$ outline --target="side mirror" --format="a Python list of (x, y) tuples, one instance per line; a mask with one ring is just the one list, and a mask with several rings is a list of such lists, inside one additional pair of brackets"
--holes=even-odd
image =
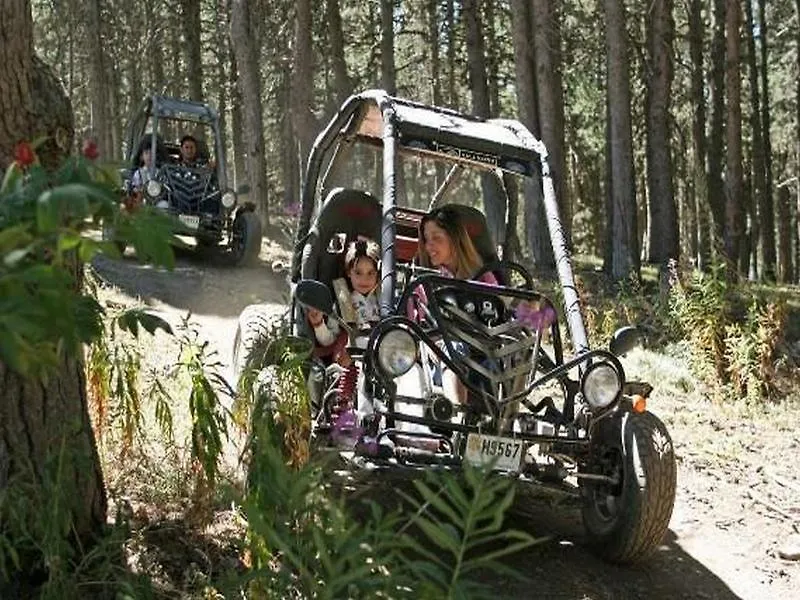
[(610, 352), (617, 356), (623, 356), (636, 347), (642, 345), (644, 337), (643, 332), (638, 328), (634, 326), (625, 326), (616, 330), (612, 336), (609, 345)]
[(327, 285), (315, 280), (307, 279), (299, 282), (295, 289), (295, 298), (301, 305), (318, 310), (327, 315), (334, 314), (334, 302), (332, 294)]

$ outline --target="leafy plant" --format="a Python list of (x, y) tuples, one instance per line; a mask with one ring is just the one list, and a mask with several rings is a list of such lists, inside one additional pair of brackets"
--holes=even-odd
[(413, 572), (423, 580), (422, 596), (432, 598), (495, 598), (497, 591), (488, 589), (472, 578), (479, 570), (484, 569), (519, 577), (518, 573), (499, 560), (536, 543), (535, 539), (526, 532), (503, 529), (506, 512), (512, 506), (515, 490), (511, 480), (493, 476), (492, 472), (465, 464), (463, 482), (452, 475), (429, 477), (428, 481), (413, 481), (421, 500), (405, 495), (406, 499), (418, 510), (410, 523), (421, 529), (426, 545), (406, 532), (403, 540), (416, 556), (409, 562)]
[(117, 195), (118, 187), (111, 174), (83, 157), (70, 157), (53, 173), (48, 172), (36, 162), (31, 148), (29, 161), (13, 163), (6, 171), (0, 189), (0, 343), (0, 361), (25, 375), (42, 375), (55, 366), (60, 352), (78, 353), (81, 345), (96, 340), (102, 335), (101, 316), (103, 310), (94, 297), (81, 287), (82, 265), (99, 254), (118, 256), (118, 251), (113, 244), (96, 240), (91, 233), (103, 220), (118, 223), (121, 234), (133, 242), (140, 257), (171, 267), (173, 259), (169, 243), (169, 219), (146, 208), (131, 215), (120, 212)]

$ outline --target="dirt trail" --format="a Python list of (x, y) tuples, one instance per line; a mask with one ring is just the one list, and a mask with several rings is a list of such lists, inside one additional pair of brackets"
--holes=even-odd
[[(513, 566), (530, 577), (531, 582), (523, 583), (487, 573), (483, 579), (497, 590), (498, 598), (629, 599), (705, 598), (800, 599), (800, 562), (780, 559), (779, 551), (800, 525), (800, 434), (795, 426), (800, 420), (800, 401), (796, 400), (763, 412), (719, 406), (703, 398), (689, 385), (683, 393), (660, 389), (657, 382), (650, 406), (668, 424), (675, 444), (679, 470), (677, 500), (666, 541), (653, 559), (642, 565), (623, 569), (600, 561), (586, 548), (578, 506), (544, 493), (523, 501), (532, 532), (550, 539), (510, 559)], [(174, 271), (167, 272), (139, 265), (131, 256), (119, 261), (100, 260), (95, 266), (100, 275), (130, 297), (140, 297), (175, 323), (189, 311), (225, 364), (229, 365), (237, 318), (241, 310), (250, 303), (267, 303), (278, 312), (285, 306), (286, 289), (285, 273), (276, 273), (272, 267), (276, 261), (288, 265), (288, 252), (276, 243), (265, 241), (259, 266), (242, 269), (182, 252)], [(662, 360), (646, 354), (638, 359), (644, 363)]]

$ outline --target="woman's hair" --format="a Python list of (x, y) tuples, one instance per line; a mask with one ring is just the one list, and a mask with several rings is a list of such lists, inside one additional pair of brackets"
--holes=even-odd
[(430, 258), (425, 249), (424, 228), (427, 222), (433, 222), (445, 231), (450, 238), (456, 255), (457, 263), (456, 272), (452, 274), (457, 278), (464, 279), (472, 277), (484, 263), (466, 229), (459, 213), (453, 208), (445, 206), (435, 209), (423, 217), (419, 226), (419, 253), (421, 266), (431, 267)]
[(371, 240), (357, 240), (350, 243), (345, 254), (345, 267), (347, 274), (353, 268), (360, 258), (366, 257), (373, 261), (377, 269), (380, 259), (380, 250), (378, 244)]

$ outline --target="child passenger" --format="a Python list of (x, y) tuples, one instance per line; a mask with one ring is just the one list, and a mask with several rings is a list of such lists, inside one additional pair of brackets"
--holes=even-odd
[[(349, 305), (339, 307), (345, 321), (352, 321), (359, 334), (353, 342), (358, 347), (365, 347), (370, 328), (380, 319), (378, 296), (377, 292), (379, 275), (378, 270), (380, 249), (373, 240), (358, 240), (349, 244), (345, 256), (345, 272), (349, 285)], [(308, 320), (313, 329), (316, 340), (322, 346), (332, 345), (340, 332), (336, 322), (332, 320), (327, 322), (320, 311), (313, 309), (308, 309)], [(339, 358), (338, 362), (344, 366), (350, 365), (350, 358), (345, 352)]]

